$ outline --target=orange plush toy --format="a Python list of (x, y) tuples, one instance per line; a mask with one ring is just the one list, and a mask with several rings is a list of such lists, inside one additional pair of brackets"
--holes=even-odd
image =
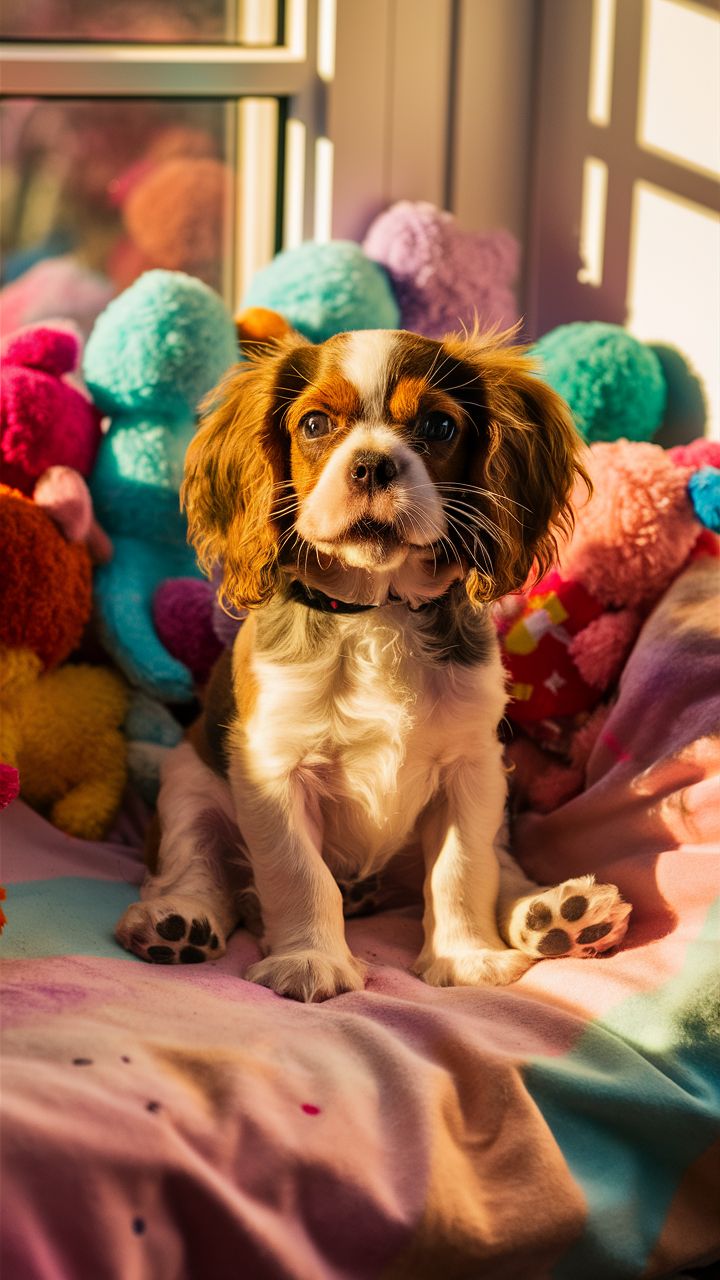
[(0, 587), (0, 760), (8, 773), (18, 770), (21, 796), (69, 834), (96, 840), (105, 834), (119, 806), (126, 778), (126, 745), (120, 729), (127, 709), (127, 693), (121, 680), (110, 670), (82, 665), (59, 666), (78, 645), (91, 612), (91, 560), (85, 544), (69, 542), (43, 507), (15, 490), (0, 485), (0, 544), (3, 549), (3, 572)]

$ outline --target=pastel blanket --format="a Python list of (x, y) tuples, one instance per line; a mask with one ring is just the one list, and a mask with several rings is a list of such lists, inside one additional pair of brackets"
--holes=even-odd
[(117, 949), (111, 928), (143, 874), (133, 839), (100, 845), (67, 839), (17, 803), (1, 819), (8, 922), (1, 943), (4, 974), (2, 1280), (266, 1280), (392, 1280), (659, 1277), (720, 1258), (720, 616), (716, 565), (698, 561), (677, 583), (647, 623), (625, 671), (618, 700), (592, 758), (587, 791), (548, 817), (526, 817), (517, 830), (517, 853), (540, 880), (553, 881), (589, 870), (617, 883), (635, 907), (627, 943), (620, 953), (600, 960), (545, 960), (510, 988), (433, 990), (409, 974), (420, 939), (419, 911), (414, 905), (348, 924), (350, 944), (369, 964), (368, 988), (311, 1008), (287, 1002), (241, 978), (257, 951), (250, 936), (240, 931), (219, 963), (174, 968), (149, 966)]

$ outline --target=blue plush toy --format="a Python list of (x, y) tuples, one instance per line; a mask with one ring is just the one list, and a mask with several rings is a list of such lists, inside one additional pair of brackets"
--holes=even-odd
[(321, 342), (338, 333), (351, 330), (383, 328), (394, 329), (400, 327), (400, 310), (384, 268), (369, 259), (357, 244), (345, 240), (319, 244), (308, 242), (280, 254), (254, 277), (243, 303), (243, 309), (259, 307), (277, 311), (298, 331), (313, 342)]
[(96, 570), (95, 596), (102, 641), (132, 683), (166, 701), (191, 698), (194, 684), (188, 668), (169, 654), (157, 635), (150, 611), (155, 590), (165, 578), (198, 575), (193, 551), (186, 544), (186, 522), (180, 511), (178, 496), (186, 448), (195, 430), (197, 404), (239, 357), (234, 323), (219, 296), (198, 280), (178, 272), (155, 270), (143, 275), (100, 314), (85, 350), (84, 375), (96, 405), (111, 423), (102, 441), (90, 485), (97, 517), (115, 545), (113, 559)]

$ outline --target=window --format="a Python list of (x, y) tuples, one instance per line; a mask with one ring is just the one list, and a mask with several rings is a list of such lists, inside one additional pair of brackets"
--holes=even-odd
[(323, 132), (322, 58), (335, 8), (328, 0), (103, 0), (4, 0), (0, 25), (4, 71), (0, 124), (2, 165), (3, 283), (10, 282), (36, 261), (65, 255), (118, 291), (152, 265), (187, 270), (222, 291), (230, 304), (235, 306), (253, 272), (282, 247), (299, 242), (328, 221), (327, 211), (316, 207), (316, 169), (327, 179), (328, 157)]
[(720, 17), (712, 0), (545, 0), (542, 11), (537, 128), (529, 278), (529, 321), (535, 335), (567, 321), (600, 319), (626, 325), (639, 339), (677, 346), (690, 360), (705, 383), (709, 434), (720, 435), (720, 223), (717, 180), (720, 175)]

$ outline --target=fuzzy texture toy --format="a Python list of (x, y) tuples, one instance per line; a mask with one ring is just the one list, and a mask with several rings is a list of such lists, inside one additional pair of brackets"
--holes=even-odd
[(19, 794), (20, 788), (18, 770), (14, 767), (0, 762), (0, 810), (6, 808)]
[(28, 269), (17, 279), (0, 290), (0, 333), (4, 337), (23, 327), (40, 323), (74, 323), (83, 336), (87, 337), (97, 317), (114, 295), (114, 287), (107, 278), (80, 265), (72, 255), (44, 259)]
[(101, 445), (91, 484), (97, 517), (113, 539), (114, 558), (95, 572), (95, 593), (99, 627), (107, 649), (132, 683), (166, 701), (185, 701), (193, 696), (193, 677), (188, 667), (170, 654), (153, 625), (152, 604), (157, 587), (166, 578), (199, 576), (194, 555), (186, 543), (186, 525), (178, 500), (185, 450), (195, 430), (197, 405), (239, 355), (233, 321), (219, 297), (199, 281), (183, 274), (158, 270), (146, 273), (108, 307), (99, 319), (87, 345), (84, 367), (87, 383), (100, 410), (112, 420)]
[(128, 698), (122, 681), (110, 671), (83, 665), (58, 666), (77, 645), (91, 609), (91, 570), (89, 553), (84, 545), (69, 543), (43, 508), (15, 490), (0, 485), (0, 538), (4, 559), (0, 596), (0, 761), (19, 772), (22, 797), (67, 833), (93, 840), (104, 837), (120, 803), (126, 775), (124, 739), (120, 731)]
[(508, 328), (518, 321), (517, 304), (513, 288), (519, 265), (519, 245), (506, 229), (482, 234), (461, 229), (453, 215), (425, 202), (400, 201), (381, 214), (371, 225), (362, 245), (367, 256), (382, 265), (388, 272), (400, 310), (402, 328), (438, 339), (463, 327), (472, 329), (476, 321), (485, 329), (493, 327)]
[(101, 438), (100, 415), (90, 400), (67, 379), (78, 368), (82, 347), (80, 335), (71, 328), (36, 326), (11, 335), (2, 347), (0, 375), (0, 468), (3, 482), (27, 494), (31, 494), (39, 476), (50, 467), (60, 464), (71, 468), (88, 477), (95, 460)]
[(552, 330), (536, 343), (533, 350), (541, 374), (569, 404), (580, 432), (587, 442), (623, 439), (650, 441), (662, 424), (667, 400), (667, 389), (662, 363), (656, 353), (619, 326), (598, 322), (575, 322)]
[(224, 647), (214, 630), (213, 615), (215, 591), (209, 582), (195, 578), (170, 579), (160, 584), (155, 593), (152, 606), (154, 623), (159, 636), (168, 651), (189, 668), (196, 683), (201, 686), (207, 681), (215, 661)]
[(357, 244), (343, 240), (321, 244), (308, 242), (278, 255), (270, 264), (255, 275), (243, 303), (244, 308), (266, 308), (279, 311), (291, 326), (313, 342), (319, 343), (336, 334), (350, 330), (382, 328), (394, 329), (400, 326), (400, 312), (384, 269), (369, 259)]
[[(717, 512), (720, 501), (720, 471), (707, 463), (720, 462), (720, 445), (704, 441), (681, 454), (682, 462), (652, 443), (621, 441), (592, 445), (586, 463), (595, 491), (589, 502), (578, 494), (575, 529), (571, 541), (561, 551), (558, 567), (523, 595), (505, 598), (498, 625), (511, 698), (506, 717), (529, 738), (560, 757), (560, 763), (551, 763), (520, 737), (511, 752), (532, 806), (541, 809), (551, 809), (581, 787), (585, 763), (607, 713), (601, 702), (613, 688), (647, 614), (687, 562), (697, 544), (717, 555), (717, 540), (703, 533), (705, 508)], [(694, 489), (704, 476), (700, 506), (694, 500)], [(720, 520), (710, 524), (717, 533)]]
[(210, 284), (216, 283), (221, 263), (225, 217), (231, 186), (231, 174), (226, 165), (211, 157), (179, 156), (154, 166), (146, 176), (133, 187), (123, 207), (123, 217), (127, 231), (148, 265), (186, 272)]

